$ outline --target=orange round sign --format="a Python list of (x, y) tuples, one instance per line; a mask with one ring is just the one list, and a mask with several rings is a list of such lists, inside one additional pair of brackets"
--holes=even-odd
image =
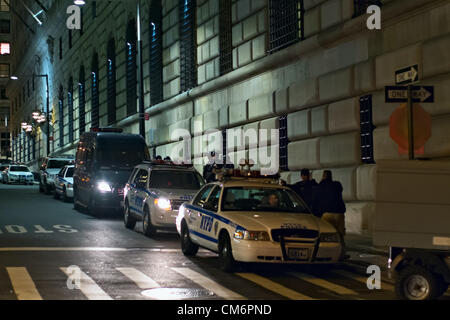
[[(423, 109), (423, 107), (418, 104), (413, 104), (413, 119), (414, 141), (414, 149), (418, 149), (423, 148), (425, 144), (430, 138), (432, 134), (431, 123), (431, 115)], [(408, 137), (408, 133), (407, 104), (402, 104), (393, 112), (390, 118), (390, 136), (398, 145), (402, 149), (407, 150), (409, 146)]]

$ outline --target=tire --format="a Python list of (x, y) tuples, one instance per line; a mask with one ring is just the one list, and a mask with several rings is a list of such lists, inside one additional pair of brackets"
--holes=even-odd
[(223, 233), (220, 237), (219, 242), (219, 258), (221, 266), (221, 269), (226, 272), (233, 272), (236, 266), (236, 262), (233, 257), (230, 239), (227, 233)]
[(136, 219), (132, 218), (129, 211), (129, 207), (128, 203), (125, 204), (124, 215), (124, 224), (127, 229), (134, 230), (136, 223)]
[(151, 216), (148, 207), (145, 207), (144, 209), (143, 226), (143, 230), (144, 234), (148, 237), (152, 237), (156, 236), (157, 232), (156, 228), (153, 225), (151, 221)]
[(403, 300), (434, 300), (439, 296), (440, 286), (438, 277), (427, 269), (421, 266), (406, 266), (399, 274), (395, 286), (397, 296)]
[(181, 239), (180, 237), (181, 243), (181, 247), (182, 251), (185, 256), (195, 256), (199, 250), (199, 246), (193, 243), (191, 239), (190, 240), (189, 230), (186, 223), (184, 221), (181, 228)]

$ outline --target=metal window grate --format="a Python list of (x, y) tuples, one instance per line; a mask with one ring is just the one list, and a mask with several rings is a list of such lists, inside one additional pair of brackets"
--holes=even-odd
[(163, 75), (162, 71), (163, 67), (162, 48), (162, 7), (161, 0), (157, 1), (152, 1), (152, 5), (150, 11), (150, 81), (150, 94), (151, 104), (154, 105), (163, 101)]
[(91, 82), (91, 100), (92, 98), (91, 105), (91, 127), (95, 128), (99, 127), (99, 87), (98, 73), (99, 75), (98, 68), (98, 56), (96, 52), (93, 57), (92, 63)]
[(195, 16), (196, 8), (196, 0), (179, 0), (180, 22), (179, 24), (180, 28), (180, 87), (181, 92), (189, 90), (197, 85), (197, 75), (196, 54), (197, 50), (196, 45), (196, 30), (195, 32), (196, 22)]
[(116, 69), (115, 46), (115, 39), (110, 39), (108, 43), (107, 52), (107, 99), (108, 121), (108, 125), (113, 124), (116, 120)]
[(233, 59), (232, 52), (233, 48), (232, 43), (232, 4), (230, 0), (220, 0), (219, 7), (220, 14), (219, 17), (219, 30), (220, 52), (220, 75), (223, 75), (233, 70)]
[(68, 84), (68, 95), (67, 93), (68, 99), (68, 127), (69, 143), (71, 143), (74, 141), (73, 124), (74, 115), (73, 114), (74, 110), (73, 105), (73, 81), (71, 77)]
[(58, 102), (59, 110), (59, 124), (58, 122), (59, 130), (59, 143), (60, 147), (63, 147), (64, 143), (64, 124), (63, 101), (62, 96)]
[(80, 135), (85, 132), (85, 76), (84, 67), (80, 67), (79, 83), (78, 87), (79, 93), (79, 133)]
[(31, 149), (31, 136), (29, 135), (27, 136), (28, 150), (28, 161), (31, 161), (31, 154), (32, 156)]
[(126, 84), (127, 106), (127, 117), (137, 113), (137, 51), (137, 38), (136, 21), (132, 19), (128, 24), (126, 35)]
[(373, 132), (375, 128), (373, 124), (372, 115), (372, 95), (368, 95), (360, 98), (360, 117), (361, 149), (361, 159), (363, 163), (371, 164), (375, 163), (374, 158)]
[(270, 23), (269, 44), (269, 52), (275, 52), (291, 45), (299, 41), (304, 39), (304, 9), (303, 0), (269, 0), (269, 19)]
[(367, 8), (371, 5), (376, 5), (380, 7), (382, 6), (381, 0), (354, 0), (354, 8), (355, 12), (354, 13), (354, 17), (355, 17), (366, 14), (367, 10)]
[(280, 145), (279, 157), (280, 171), (288, 171), (288, 144), (287, 119), (287, 115), (279, 117), (279, 147)]

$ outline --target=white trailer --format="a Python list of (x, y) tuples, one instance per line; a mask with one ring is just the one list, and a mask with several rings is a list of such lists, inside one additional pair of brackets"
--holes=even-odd
[(391, 276), (396, 277), (396, 293), (401, 299), (416, 300), (435, 299), (443, 294), (447, 289), (450, 282), (450, 162), (436, 161), (381, 161), (377, 163), (376, 186), (376, 210), (373, 229), (373, 241), (375, 246), (390, 247), (389, 271)]

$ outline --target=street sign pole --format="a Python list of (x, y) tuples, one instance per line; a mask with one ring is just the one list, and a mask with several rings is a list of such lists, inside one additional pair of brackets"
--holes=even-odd
[(407, 108), (408, 134), (408, 150), (409, 160), (414, 160), (414, 141), (413, 112), (413, 108), (412, 85), (408, 85), (408, 104)]

